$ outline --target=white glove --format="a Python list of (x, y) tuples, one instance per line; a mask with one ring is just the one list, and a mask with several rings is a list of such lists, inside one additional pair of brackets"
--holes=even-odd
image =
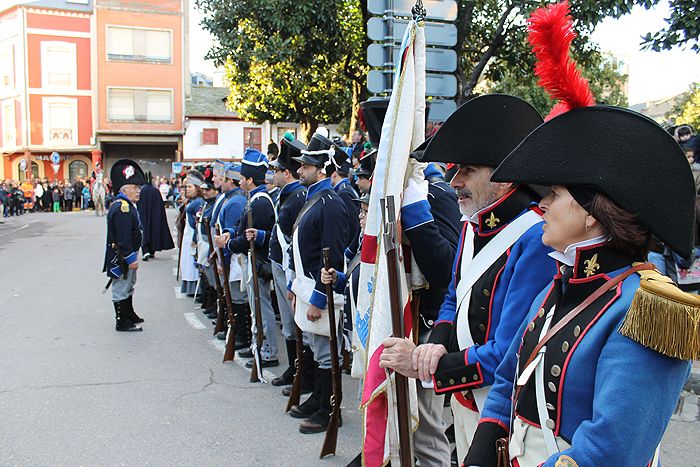
[(411, 158), (408, 163), (411, 164), (411, 172), (408, 178), (406, 186), (404, 190), (402, 202), (402, 207), (404, 207), (422, 200), (427, 200), (428, 190), (428, 183), (425, 179), (423, 172), (427, 164), (418, 162)]

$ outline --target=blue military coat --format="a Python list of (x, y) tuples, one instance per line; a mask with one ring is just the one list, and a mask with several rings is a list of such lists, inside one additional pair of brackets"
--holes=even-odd
[(138, 260), (138, 251), (141, 247), (143, 235), (141, 222), (137, 207), (123, 194), (119, 193), (114, 201), (110, 206), (107, 216), (107, 232), (105, 256), (103, 270), (109, 277), (118, 278), (124, 274), (128, 266)]

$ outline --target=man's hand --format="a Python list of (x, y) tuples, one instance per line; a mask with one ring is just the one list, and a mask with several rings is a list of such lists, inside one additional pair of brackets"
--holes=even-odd
[(311, 304), (307, 309), (307, 319), (312, 322), (315, 322), (321, 319), (322, 315), (322, 310), (315, 306), (316, 305)]
[(383, 343), (384, 349), (381, 354), (379, 366), (382, 368), (389, 368), (407, 377), (418, 378), (418, 372), (413, 368), (412, 361), (412, 355), (416, 347), (411, 339), (403, 338), (392, 338), (384, 339)]
[(217, 264), (217, 271), (219, 275), (223, 275), (224, 274), (224, 270), (223, 267)]
[(330, 284), (334, 284), (337, 280), (337, 271), (333, 268), (327, 270), (323, 267), (321, 270), (321, 282), (325, 285)]
[(414, 351), (412, 357), (412, 366), (414, 370), (417, 370), (420, 380), (428, 382), (432, 380), (432, 376), (436, 372), (439, 361), (447, 352), (446, 348), (441, 344), (424, 344), (418, 346)]
[(287, 291), (287, 295), (286, 295), (291, 304), (292, 311), (294, 311), (296, 307), (296, 297), (294, 293), (290, 291)]
[(249, 228), (245, 230), (246, 239), (249, 241), (254, 240), (256, 236), (257, 232), (257, 230), (253, 228)]
[(219, 236), (220, 235), (218, 235), (214, 237), (214, 241), (215, 245), (219, 248), (223, 248), (227, 244), (230, 239), (230, 233), (226, 232)]
[(138, 262), (134, 262), (129, 265), (129, 269), (132, 270), (137, 270), (138, 268)]

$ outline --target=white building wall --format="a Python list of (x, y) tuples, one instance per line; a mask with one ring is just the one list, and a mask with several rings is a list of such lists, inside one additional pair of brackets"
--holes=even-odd
[[(236, 120), (202, 120), (190, 117), (190, 122), (183, 139), (183, 161), (222, 159), (241, 159), (244, 152), (244, 128), (260, 128), (264, 126)], [(206, 128), (218, 128), (218, 145), (202, 145), (202, 131)], [(263, 128), (262, 135), (265, 143), (265, 132)], [(263, 152), (267, 144), (263, 144)]]

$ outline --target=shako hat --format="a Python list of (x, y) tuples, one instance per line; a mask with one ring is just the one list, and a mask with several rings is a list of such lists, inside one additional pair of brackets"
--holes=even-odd
[(273, 169), (289, 170), (293, 173), (296, 173), (300, 166), (299, 162), (292, 158), (301, 157), (302, 151), (306, 149), (306, 147), (302, 142), (294, 138), (291, 133), (286, 132), (283, 138), (280, 142), (280, 152), (277, 158), (269, 163)]
[(510, 152), (533, 130), (544, 121), (535, 108), (520, 98), (504, 94), (489, 94), (474, 98), (460, 106), (443, 124), (424, 148), (419, 160), (426, 162), (439, 162), (497, 167)]
[(256, 149), (252, 148), (247, 148), (242, 159), (241, 169), (240, 173), (242, 177), (251, 178), (259, 181), (265, 179), (265, 175), (269, 164), (267, 157), (262, 153)]
[(232, 162), (224, 163), (224, 171), (223, 176), (232, 180), (240, 181), (241, 164), (236, 163)]
[(359, 161), (359, 165), (355, 172), (355, 176), (372, 177), (376, 163), (377, 151), (376, 149), (372, 149), (367, 152), (363, 152), (363, 154)]
[(213, 171), (214, 175), (219, 176), (224, 176), (225, 164), (223, 161), (217, 159), (217, 160), (214, 161), (213, 167)]
[(505, 159), (492, 176), (492, 181), (512, 181), (529, 184), (566, 186), (581, 205), (581, 197), (575, 192), (590, 191), (602, 193), (631, 214), (638, 216), (639, 222), (677, 253), (689, 256), (691, 251), (695, 200), (693, 177), (688, 162), (675, 140), (654, 121), (633, 111), (611, 106), (593, 106), (573, 109), (550, 120), (536, 129)]
[(380, 99), (376, 100), (369, 100), (360, 103), (360, 120), (362, 125), (366, 130), (373, 147), (378, 148), (380, 141), (382, 128), (386, 113), (388, 108), (389, 100), (385, 99)]
[(325, 136), (315, 133), (312, 137), (306, 149), (301, 150), (301, 156), (291, 158), (302, 164), (308, 164), (323, 168), (331, 164), (336, 168), (340, 166), (345, 159), (347, 159), (347, 154), (338, 146)]
[(140, 186), (146, 184), (145, 174), (138, 164), (134, 161), (129, 159), (121, 159), (114, 163), (110, 172), (110, 178), (112, 182), (112, 190), (116, 195), (123, 185), (132, 184)]

